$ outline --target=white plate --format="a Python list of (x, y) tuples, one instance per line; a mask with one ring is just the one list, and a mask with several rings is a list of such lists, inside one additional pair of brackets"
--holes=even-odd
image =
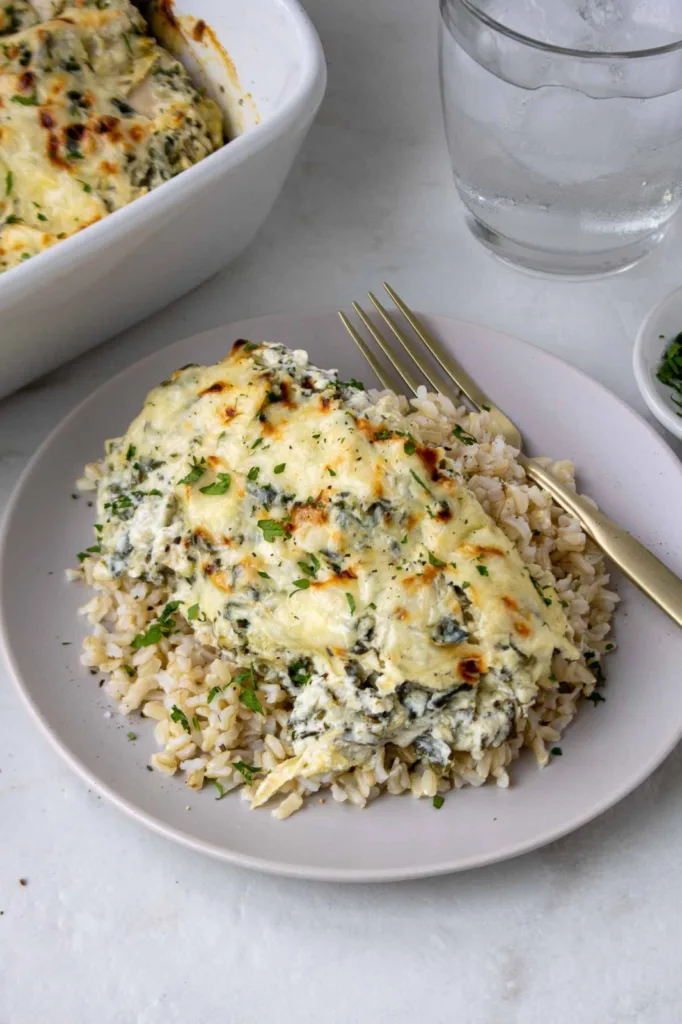
[[(529, 756), (514, 768), (512, 786), (507, 792), (491, 786), (450, 794), (441, 810), (409, 796), (382, 798), (363, 812), (327, 799), (324, 806), (313, 803), (286, 822), (276, 822), (266, 810), (250, 811), (238, 798), (216, 801), (212, 790), (195, 794), (178, 781), (144, 770), (153, 748), (152, 723), (135, 720), (136, 743), (128, 741), (129, 720), (105, 715), (107, 701), (93, 676), (79, 664), (79, 648), (85, 629), (75, 610), (87, 598), (84, 588), (65, 583), (63, 570), (91, 539), (94, 515), (85, 498), (71, 499), (82, 464), (100, 456), (104, 439), (122, 433), (140, 406), (148, 389), (184, 363), (218, 361), (237, 338), (266, 339), (308, 349), (314, 362), (369, 381), (372, 377), (331, 310), (264, 317), (213, 330), (155, 353), (100, 388), (62, 423), (33, 458), (11, 503), (0, 544), (0, 618), (8, 659), (28, 708), (57, 749), (89, 783), (138, 820), (180, 843), (231, 862), (290, 876), (336, 880), (390, 880), (438, 874), (489, 863), (536, 848), (580, 826), (615, 803), (646, 778), (675, 745), (682, 732), (679, 631), (628, 583), (618, 584), (624, 600), (617, 617), (618, 652), (608, 659), (607, 703), (585, 706), (562, 742), (564, 756), (539, 771)], [(616, 397), (572, 367), (534, 347), (485, 328), (428, 316), (427, 325), (451, 346), (468, 370), (523, 427), (532, 451), (576, 459), (582, 487), (678, 572), (682, 574), (682, 469), (661, 438)]]

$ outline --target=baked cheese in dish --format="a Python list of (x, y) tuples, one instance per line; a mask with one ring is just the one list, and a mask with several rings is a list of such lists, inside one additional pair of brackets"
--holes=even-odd
[(156, 628), (161, 639), (180, 614), (203, 639), (216, 645), (239, 670), (236, 677), (249, 690), (260, 680), (279, 682), (291, 697), (286, 731), (293, 753), (257, 784), (254, 803), (262, 803), (289, 781), (363, 765), (381, 746), (412, 747), (422, 760), (445, 770), (459, 751), (478, 756), (506, 741), (550, 677), (555, 653), (569, 663), (579, 657), (563, 607), (552, 586), (538, 586), (511, 541), (484, 510), (458, 472), (446, 446), (422, 444), (406, 431), (392, 396), (373, 401), (356, 381), (345, 382), (309, 363), (306, 354), (277, 345), (237, 342), (227, 358), (215, 366), (187, 366), (152, 391), (125, 435), (108, 443), (98, 490), (99, 576), (145, 580), (168, 588), (172, 600)]
[(146, 22), (130, 0), (17, 0), (0, 5), (0, 190), (2, 205), (0, 220), (0, 271), (5, 271), (131, 202), (212, 153), (224, 143), (221, 115), (215, 102), (201, 95), (180, 63), (147, 34)]

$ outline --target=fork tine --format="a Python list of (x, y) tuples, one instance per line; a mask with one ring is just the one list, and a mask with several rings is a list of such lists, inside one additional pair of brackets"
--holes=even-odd
[(377, 377), (384, 387), (399, 394), (402, 390), (402, 381), (378, 361), (373, 353), (364, 340), (344, 313), (339, 311), (339, 316), (343, 325), (371, 367)]
[(427, 331), (414, 314), (390, 285), (384, 281), (384, 287), (392, 300), (418, 336), (426, 346), (448, 376), (469, 399), (479, 408), (489, 409), (495, 406), (481, 389), (435, 338)]
[(429, 365), (421, 354), (420, 349), (401, 329), (383, 305), (373, 293), (369, 292), (368, 297), (394, 335), (401, 344), (408, 355), (424, 375), (428, 381), (437, 391), (451, 399), (456, 404), (461, 401), (461, 394), (458, 387), (447, 377), (437, 369)]
[(421, 383), (413, 374), (411, 365), (398, 353), (392, 350), (391, 346), (357, 302), (353, 302), (353, 308), (365, 326), (409, 389), (415, 394)]

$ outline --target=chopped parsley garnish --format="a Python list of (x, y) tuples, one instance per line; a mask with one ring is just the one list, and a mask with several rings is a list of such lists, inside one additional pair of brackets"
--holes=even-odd
[(330, 467), (327, 467), (328, 472), (330, 476), (334, 477), (337, 475), (335, 471)]
[(247, 342), (243, 347), (243, 351), (247, 352), (251, 352), (257, 349), (259, 346), (257, 343)]
[(384, 440), (392, 438), (392, 432), (388, 429), (381, 429), (376, 431), (374, 435), (374, 440)]
[(444, 804), (444, 797), (440, 795), (433, 796), (433, 807), (436, 809), (441, 809)]
[(274, 474), (280, 474), (284, 471), (286, 467), (286, 463), (281, 463), (274, 467)]
[(7, 196), (9, 196), (12, 190), (13, 184), (13, 174), (11, 170), (8, 170), (6, 175), (5, 182), (6, 187), (5, 194)]
[(252, 467), (249, 471), (246, 478), (250, 481), (255, 481), (258, 479), (259, 471), (259, 467)]
[(258, 571), (258, 575), (263, 578), (267, 579), (271, 579), (270, 575), (267, 572), (263, 571)]
[(264, 539), (269, 542), (274, 542), (276, 538), (285, 536), (285, 530), (283, 525), (279, 520), (261, 519), (257, 524), (263, 533)]
[(453, 434), (459, 441), (468, 446), (476, 443), (476, 439), (472, 435), (465, 432), (461, 426), (457, 425), (452, 432)]
[(198, 603), (188, 608), (187, 613), (187, 619), (192, 621), (198, 618), (199, 614), (199, 607)]
[(307, 590), (310, 586), (310, 580), (301, 578), (303, 579), (293, 580), (293, 586), (298, 590)]
[(483, 576), (489, 576), (489, 572), (487, 567), (483, 565), (477, 565), (476, 568), (480, 575)]
[(435, 567), (445, 567), (446, 563), (442, 561), (436, 557), (429, 551), (428, 555), (428, 559), (430, 564)]
[(145, 633), (137, 635), (132, 642), (131, 646), (136, 649), (154, 644), (160, 642), (163, 637), (168, 634), (164, 633), (161, 624), (157, 622), (151, 625)]
[(314, 554), (309, 554), (310, 564), (303, 561), (297, 563), (299, 567), (307, 576), (314, 577), (321, 566), (319, 560)]
[(264, 711), (253, 689), (244, 689), (240, 694), (240, 702), (244, 704), (247, 708), (264, 716)]
[(533, 576), (529, 573), (531, 581), (534, 587), (546, 606), (550, 607), (552, 603), (551, 599), (544, 596), (543, 591), (546, 588), (541, 587)]
[(253, 667), (241, 670), (234, 676), (234, 682), (243, 688), (239, 698), (240, 702), (250, 709), (260, 714), (264, 715), (263, 709), (255, 693), (255, 675)]
[(672, 390), (671, 400), (677, 407), (677, 415), (682, 417), (682, 332), (672, 342), (665, 351), (662, 361), (657, 371), (657, 379)]
[(199, 731), (201, 727), (200, 722), (198, 716), (194, 715), (192, 718), (192, 723), (194, 728), (198, 731)]
[(605, 646), (605, 651), (609, 652), (613, 650), (614, 648), (614, 644), (612, 643), (607, 643)]
[(342, 381), (338, 381), (338, 384), (343, 387), (348, 387), (363, 391), (365, 390), (365, 385), (359, 381), (354, 378), (350, 378), (350, 380), (346, 382)]
[(556, 746), (552, 748), (551, 749), (551, 754), (555, 756), (562, 756), (562, 752), (563, 753), (561, 748), (557, 746)]
[(42, 213), (38, 213), (37, 215), (37, 219), (42, 222), (45, 222), (49, 219)]
[(130, 731), (127, 734), (127, 736), (128, 740), (133, 741), (137, 740), (137, 736), (134, 732)]
[(408, 536), (406, 535), (404, 535), (401, 540), (400, 543), (404, 545), (405, 544), (407, 544), (408, 540)]
[(251, 446), (252, 450), (257, 448), (257, 447), (263, 443), (264, 439), (263, 437), (260, 437), (255, 440)]
[(373, 610), (376, 610), (377, 607), (375, 603), (370, 603), (368, 607)]
[(221, 800), (226, 794), (224, 788), (218, 779), (213, 779), (213, 783), (219, 794), (216, 798), (216, 800)]
[(241, 669), (237, 672), (234, 678), (234, 682), (238, 685), (253, 688), (255, 684), (255, 677), (253, 667)]
[(35, 93), (30, 96), (23, 96), (16, 94), (11, 97), (11, 101), (26, 106), (38, 106), (39, 104), (36, 94)]
[(79, 552), (77, 556), (80, 562), (85, 561), (90, 554), (97, 554), (101, 553), (101, 544), (96, 544), (89, 547), (83, 552)]
[(180, 601), (173, 601), (166, 604), (159, 620), (151, 625), (145, 633), (137, 635), (132, 642), (131, 646), (136, 649), (158, 643), (165, 637), (167, 637), (176, 632), (176, 623), (172, 616), (182, 602)]
[(185, 714), (177, 705), (173, 705), (170, 716), (172, 721), (180, 723), (185, 731), (191, 732), (188, 720)]
[(127, 674), (131, 678), (135, 676), (136, 672), (135, 668), (127, 664), (123, 664), (123, 668)]
[(348, 602), (351, 614), (354, 614), (356, 609), (356, 603), (354, 599), (352, 594), (346, 592), (345, 596)]
[(206, 699), (207, 704), (211, 704), (212, 700), (222, 692), (223, 687), (218, 686), (214, 686), (209, 692)]
[(409, 434), (408, 439), (404, 444), (404, 452), (410, 456), (416, 453), (416, 444), (413, 438)]
[(413, 469), (410, 469), (410, 473), (419, 485), (431, 496), (431, 492), (425, 483)]
[(231, 477), (229, 473), (219, 473), (217, 479), (211, 484), (199, 489), (202, 494), (214, 496), (215, 495), (224, 495), (229, 489), (231, 482)]
[(191, 468), (188, 474), (177, 482), (181, 485), (186, 484), (191, 485), (200, 479), (206, 471), (207, 467), (206, 459), (202, 458), (200, 460), (192, 459), (190, 461)]
[(131, 444), (128, 448), (126, 454), (126, 460), (131, 461), (135, 456), (137, 450), (135, 446)]
[(233, 766), (244, 778), (248, 786), (251, 786), (253, 782), (253, 776), (261, 771), (261, 768), (249, 766), (240, 760), (233, 763)]

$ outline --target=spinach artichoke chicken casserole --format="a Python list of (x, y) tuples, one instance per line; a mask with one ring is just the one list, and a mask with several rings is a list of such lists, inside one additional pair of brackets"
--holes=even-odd
[(0, 231), (0, 271), (6, 271), (117, 210), (196, 163), (224, 144), (220, 109), (194, 86), (182, 65), (149, 36), (143, 16), (129, 0), (16, 0), (0, 3), (0, 193), (2, 200)]
[[(506, 787), (509, 764), (526, 745), (546, 764), (582, 697), (603, 700), (598, 688), (616, 596), (609, 588), (602, 554), (546, 493), (527, 481), (514, 451), (492, 432), (487, 413), (473, 414), (425, 391), (410, 402), (389, 392), (367, 392), (362, 385), (310, 365), (306, 353), (275, 344), (239, 341), (217, 366), (186, 366), (153, 390), (124, 436), (108, 442), (104, 460), (87, 466), (81, 488), (97, 488), (97, 535), (70, 576), (96, 588), (84, 611), (93, 625), (82, 655), (93, 674), (107, 673), (107, 688), (125, 714), (138, 711), (156, 721), (157, 752), (150, 764), (168, 775), (180, 770), (192, 789), (213, 781), (219, 798), (238, 786), (255, 807), (281, 794), (275, 814), (284, 818), (299, 808), (307, 795), (330, 787), (333, 798), (362, 806), (383, 791), (431, 797), (438, 809), (447, 790), (492, 779)], [(555, 473), (572, 480), (570, 463), (554, 463)]]

